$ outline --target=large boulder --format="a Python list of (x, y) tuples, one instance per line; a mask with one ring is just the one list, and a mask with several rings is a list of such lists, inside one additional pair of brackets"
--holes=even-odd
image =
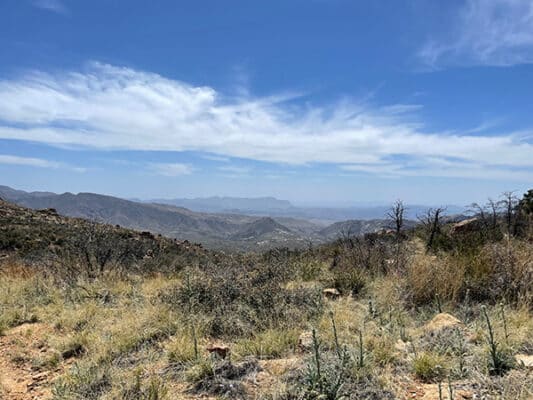
[(454, 235), (465, 233), (474, 232), (480, 230), (482, 227), (481, 220), (475, 216), (474, 218), (466, 219), (462, 221), (456, 223), (452, 226), (451, 230), (451, 234)]

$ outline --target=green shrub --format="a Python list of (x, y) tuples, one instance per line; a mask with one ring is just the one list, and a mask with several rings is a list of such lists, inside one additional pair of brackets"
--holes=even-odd
[(419, 353), (414, 359), (412, 365), (414, 374), (420, 379), (425, 382), (429, 382), (442, 379), (444, 377), (446, 369), (444, 363), (444, 359), (438, 355), (427, 352)]

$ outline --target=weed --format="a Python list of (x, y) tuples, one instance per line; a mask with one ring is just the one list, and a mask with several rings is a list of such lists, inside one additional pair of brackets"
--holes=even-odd
[(494, 375), (502, 375), (510, 369), (511, 369), (513, 365), (513, 361), (509, 354), (505, 351), (499, 348), (499, 345), (496, 340), (494, 335), (494, 331), (488, 314), (485, 306), (482, 306), (482, 311), (486, 321), (488, 333), (487, 338), (488, 343), (489, 347), (489, 374)]

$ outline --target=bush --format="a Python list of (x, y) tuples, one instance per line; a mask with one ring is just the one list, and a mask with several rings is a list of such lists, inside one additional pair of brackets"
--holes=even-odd
[(445, 367), (443, 358), (435, 354), (428, 352), (423, 352), (418, 355), (414, 358), (412, 366), (414, 374), (420, 379), (425, 382), (431, 382), (437, 380), (441, 380), (445, 375), (446, 368)]
[(60, 378), (55, 382), (52, 392), (55, 400), (97, 400), (105, 393), (111, 389), (111, 378), (108, 366), (96, 364), (91, 364), (83, 365), (75, 364), (67, 375)]
[(285, 325), (288, 320), (295, 326), (322, 312), (322, 293), (316, 288), (304, 288), (290, 289), (285, 286), (284, 273), (274, 266), (259, 264), (253, 264), (248, 267), (238, 265), (220, 266), (211, 266), (202, 270), (188, 270), (184, 275), (184, 283), (164, 290), (159, 296), (162, 301), (189, 314), (202, 314), (208, 318), (206, 335), (217, 337), (226, 336), (250, 336), (263, 330)]
[(235, 352), (240, 355), (247, 356), (254, 356), (261, 359), (280, 358), (288, 352), (295, 349), (298, 341), (299, 331), (295, 329), (287, 329), (279, 328), (277, 329), (268, 329), (258, 334), (251, 338), (244, 339), (238, 342), (237, 343)]
[(410, 299), (413, 304), (418, 306), (431, 303), (437, 294), (440, 299), (457, 303), (465, 298), (467, 292), (471, 301), (496, 303), (502, 301), (516, 305), (520, 303), (533, 307), (533, 247), (523, 242), (513, 240), (508, 243), (490, 243), (470, 254), (441, 254), (437, 256), (425, 255), (416, 255), (408, 269), (405, 284), (406, 297)]

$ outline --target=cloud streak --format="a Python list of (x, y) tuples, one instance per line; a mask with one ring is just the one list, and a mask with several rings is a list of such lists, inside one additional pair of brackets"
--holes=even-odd
[(529, 0), (467, 0), (456, 16), (455, 20), (450, 22), (451, 30), (438, 37), (433, 37), (426, 42), (417, 54), (426, 67), (439, 68), (447, 66), (467, 66), (471, 65), (504, 66), (533, 63), (533, 2)]
[[(379, 166), (392, 165), (398, 170), (405, 166), (405, 160), (451, 160), (467, 178), (469, 168), (483, 168), (490, 165), (488, 172), (501, 171), (513, 175), (516, 168), (533, 170), (533, 145), (515, 134), (492, 136), (428, 132), (415, 116), (420, 106), (398, 104), (385, 107), (374, 107), (346, 101), (324, 107), (299, 107), (287, 96), (229, 98), (209, 87), (198, 87), (138, 70), (94, 63), (84, 71), (52, 74), (35, 72), (10, 80), (0, 81), (0, 138), (33, 141), (55, 145), (108, 150), (194, 151), (215, 154), (220, 157), (241, 158), (266, 162), (299, 165), (318, 163), (374, 166), (368, 171), (381, 174)], [(177, 164), (152, 164), (153, 171), (176, 175), (193, 172)], [(412, 174), (427, 175), (423, 168), (416, 168)]]
[(45, 10), (54, 12), (60, 14), (66, 14), (69, 12), (68, 11), (64, 4), (59, 0), (34, 0), (33, 3), (34, 6)]
[(25, 157), (4, 154), (0, 154), (0, 164), (8, 165), (27, 166), (40, 168), (63, 169), (69, 169), (73, 170), (77, 172), (84, 172), (86, 169), (79, 167), (74, 167), (64, 163), (39, 158)]
[(191, 165), (187, 164), (177, 163), (148, 163), (148, 169), (154, 173), (160, 175), (168, 177), (174, 177), (186, 175), (189, 175), (193, 173), (194, 169)]

